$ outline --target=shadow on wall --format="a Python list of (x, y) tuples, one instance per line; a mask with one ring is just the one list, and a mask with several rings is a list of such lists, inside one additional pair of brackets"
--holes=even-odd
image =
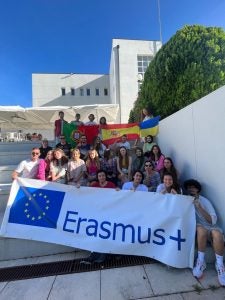
[(87, 84), (81, 85), (80, 84), (78, 88), (74, 87), (74, 89), (71, 83), (71, 87), (68, 87), (68, 84), (63, 86), (63, 83), (61, 88), (65, 88), (65, 93), (63, 96), (63, 89), (62, 92), (62, 96), (56, 98), (41, 106), (56, 106), (60, 105), (71, 106), (88, 105), (95, 104), (110, 104), (110, 98), (109, 91), (110, 93), (109, 85), (106, 84), (105, 74), (97, 79), (90, 81)]

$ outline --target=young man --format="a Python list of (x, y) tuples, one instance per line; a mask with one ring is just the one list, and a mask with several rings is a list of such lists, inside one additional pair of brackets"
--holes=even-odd
[(22, 173), (21, 177), (26, 178), (30, 178), (35, 179), (37, 175), (39, 163), (40, 162), (39, 155), (40, 157), (40, 152), (39, 148), (36, 147), (32, 149), (31, 155), (31, 159), (24, 160), (20, 162), (18, 166), (12, 173), (12, 178), (13, 180), (18, 178), (20, 174), (21, 173)]
[(84, 135), (81, 135), (79, 143), (77, 145), (77, 149), (81, 150), (80, 151), (80, 157), (82, 160), (86, 160), (88, 155), (88, 152), (91, 148), (89, 144), (87, 143), (87, 139), (86, 135), (82, 134)]
[(67, 142), (64, 135), (61, 135), (60, 137), (60, 141), (56, 146), (56, 148), (58, 148), (62, 149), (67, 157), (70, 158), (71, 156), (71, 152), (72, 146), (68, 143)]
[(40, 158), (45, 159), (47, 154), (51, 149), (52, 151), (52, 147), (48, 145), (48, 141), (47, 139), (43, 139), (42, 144), (43, 145), (39, 148), (40, 152)]
[(98, 124), (94, 121), (95, 117), (94, 114), (89, 114), (88, 119), (90, 120), (84, 124), (88, 126), (96, 125)]
[(205, 257), (205, 252), (207, 241), (209, 234), (211, 235), (214, 250), (216, 258), (215, 268), (216, 268), (218, 275), (218, 279), (221, 286), (225, 286), (225, 268), (223, 263), (224, 247), (224, 239), (222, 229), (216, 225), (217, 221), (217, 216), (215, 211), (212, 205), (209, 200), (204, 197), (200, 195), (201, 189), (201, 184), (197, 181), (193, 179), (190, 179), (184, 182), (184, 186), (188, 193), (190, 195), (194, 197), (194, 201), (196, 216), (196, 221), (197, 229), (196, 227), (197, 237), (198, 255), (196, 263), (193, 269), (193, 275), (198, 278), (200, 278), (203, 276), (203, 272), (206, 268)]
[(75, 120), (70, 122), (70, 124), (73, 124), (77, 126), (84, 125), (84, 124), (81, 120), (80, 122), (81, 115), (78, 113), (76, 113), (75, 118)]
[(64, 113), (65, 112), (61, 111), (59, 113), (59, 119), (57, 120), (55, 120), (55, 131), (54, 129), (55, 136), (55, 140), (56, 144), (60, 142), (60, 137), (63, 133), (63, 125), (68, 122), (64, 120)]

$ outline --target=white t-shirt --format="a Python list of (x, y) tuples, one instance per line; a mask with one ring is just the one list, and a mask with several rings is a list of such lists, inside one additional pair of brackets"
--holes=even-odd
[(126, 148), (128, 150), (130, 150), (131, 147), (129, 142), (127, 141), (124, 143), (121, 142), (117, 143), (118, 147), (122, 147), (122, 146)]
[(84, 124), (88, 126), (97, 125), (97, 123), (93, 121), (89, 121)]
[(29, 159), (27, 160), (25, 160), (21, 161), (15, 171), (18, 173), (22, 173), (22, 176), (20, 177), (27, 178), (31, 178), (35, 179), (37, 174), (39, 162), (40, 160), (33, 161)]
[(144, 191), (148, 192), (148, 190), (147, 186), (143, 185), (145, 184), (139, 184), (134, 190), (133, 181), (129, 182), (125, 182), (123, 185), (122, 190), (131, 190), (140, 191)]

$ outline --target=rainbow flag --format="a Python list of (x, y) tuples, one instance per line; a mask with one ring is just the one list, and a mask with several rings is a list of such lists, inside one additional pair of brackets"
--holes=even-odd
[(119, 141), (122, 135), (126, 134), (128, 140), (133, 140), (139, 138), (139, 131), (140, 131), (138, 123), (131, 123), (129, 124), (117, 124), (102, 126), (101, 129), (102, 141), (103, 139), (104, 144), (108, 145), (112, 144), (116, 141)]
[(140, 137), (146, 137), (148, 135), (156, 136), (158, 134), (159, 128), (159, 124), (160, 116), (159, 116), (152, 118), (146, 121), (142, 122), (139, 124), (140, 128)]

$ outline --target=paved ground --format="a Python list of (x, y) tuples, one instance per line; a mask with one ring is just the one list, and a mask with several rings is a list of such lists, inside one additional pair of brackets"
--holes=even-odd
[[(219, 287), (216, 272), (212, 264), (208, 265), (203, 279), (200, 282), (193, 277), (190, 269), (178, 269), (170, 268), (159, 263), (154, 264), (130, 267), (103, 270), (83, 273), (46, 277), (26, 280), (0, 283), (0, 300), (21, 300), (25, 299), (30, 300), (43, 300), (47, 299), (52, 300), (58, 299), (63, 300), (101, 300), (139, 299), (174, 300), (193, 300), (197, 299), (212, 300), (219, 300), (225, 299), (225, 288)], [(17, 265), (29, 264), (60, 260), (79, 258), (84, 256), (84, 252), (80, 253), (73, 253), (41, 257), (0, 262), (0, 268)]]

